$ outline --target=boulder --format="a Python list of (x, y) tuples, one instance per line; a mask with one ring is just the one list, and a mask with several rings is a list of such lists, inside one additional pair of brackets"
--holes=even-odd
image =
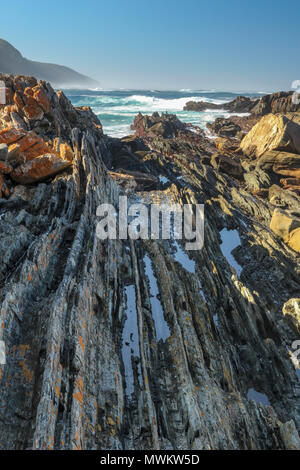
[(220, 136), (221, 137), (234, 137), (241, 131), (241, 127), (230, 119), (218, 118), (211, 124), (207, 124), (208, 129), (212, 132)]
[(25, 163), (15, 169), (11, 174), (11, 178), (16, 182), (22, 184), (29, 184), (37, 182), (54, 175), (62, 171), (73, 164), (69, 161), (60, 158), (55, 154), (46, 154)]
[(297, 228), (291, 232), (285, 241), (292, 249), (298, 253), (300, 253), (300, 228)]
[[(272, 217), (270, 225), (270, 229), (279, 237), (286, 241), (290, 237), (291, 233), (300, 227), (300, 217), (296, 216), (290, 212), (279, 209), (275, 209)], [(294, 233), (293, 238), (293, 243), (296, 247), (296, 241), (297, 235), (296, 237)]]
[(135, 130), (137, 136), (143, 137), (144, 136), (151, 136), (149, 137), (158, 136), (168, 138), (176, 137), (180, 132), (185, 132), (187, 129), (187, 125), (183, 123), (178, 119), (176, 115), (165, 113), (160, 114), (156, 112), (149, 116), (145, 116), (140, 113), (135, 117), (133, 125), (131, 127), (132, 130)]
[(296, 122), (289, 119), (285, 116), (280, 114), (274, 115), (270, 114), (263, 117), (250, 131), (244, 138), (241, 143), (240, 148), (244, 154), (250, 157), (259, 157), (269, 150), (282, 150), (295, 153), (300, 153), (300, 127)]

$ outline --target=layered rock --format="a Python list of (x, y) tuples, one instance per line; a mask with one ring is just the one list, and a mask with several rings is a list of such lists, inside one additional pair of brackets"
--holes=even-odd
[(261, 98), (251, 98), (242, 96), (238, 96), (235, 100), (221, 104), (206, 102), (201, 102), (190, 101), (184, 106), (184, 110), (201, 112), (210, 109), (215, 109), (225, 110), (234, 113), (250, 113), (257, 116), (262, 116), (271, 113), (279, 113), (300, 112), (300, 103), (296, 104), (293, 99), (294, 92), (278, 92), (266, 95)]
[(294, 92), (278, 92), (263, 96), (255, 105), (252, 109), (251, 112), (256, 115), (265, 115), (271, 113), (282, 113), (284, 114), (290, 112), (300, 112), (300, 104), (293, 103), (293, 96)]
[[(275, 204), (297, 208), (298, 198), (279, 187), (273, 187), (270, 201), (253, 196), (240, 180), (219, 165), (214, 144), (201, 132), (193, 132), (173, 117), (139, 117), (136, 126), (139, 138), (130, 137), (117, 141), (104, 136), (97, 118), (88, 110), (75, 109), (63, 95), (55, 93), (45, 84), (21, 77), (9, 85), (22, 88), (22, 81), (49, 91), (51, 106), (44, 123), (28, 120), (19, 106), (19, 119), (11, 115), (16, 109), (1, 109), (1, 116), (9, 116), (2, 128), (22, 118), (28, 132), (33, 131), (58, 153), (64, 143), (71, 147), (74, 163), (65, 171), (40, 183), (13, 186), (10, 198), (0, 200), (0, 281), (0, 338), (6, 345), (6, 365), (0, 365), (0, 449), (294, 449), (299, 447), (300, 413), (300, 387), (295, 365), (291, 359), (291, 345), (299, 336), (282, 311), (287, 302), (298, 297), (300, 265), (296, 253), (269, 229)], [(186, 253), (184, 244), (177, 240), (98, 240), (96, 209), (103, 202), (117, 206), (122, 187), (113, 173), (122, 174), (121, 167), (128, 174), (138, 171), (134, 177), (164, 179), (159, 189), (138, 191), (134, 184), (128, 193), (130, 205), (138, 201), (187, 204), (205, 204), (205, 243), (202, 250)], [(237, 153), (231, 157), (237, 164), (243, 157)], [(229, 236), (229, 248), (224, 239)], [(238, 244), (232, 242), (239, 235)]]
[[(44, 154), (19, 166), (13, 171), (11, 172), (11, 176), (12, 180), (18, 183), (24, 184), (28, 184), (35, 183), (41, 181), (62, 171), (68, 167), (72, 165), (72, 162), (63, 159), (54, 154)], [(0, 167), (0, 171), (2, 171), (1, 166)]]
[(270, 114), (261, 119), (244, 138), (241, 143), (241, 149), (244, 154), (250, 157), (259, 157), (269, 150), (285, 150), (289, 152), (300, 153), (300, 127), (298, 123), (286, 116), (281, 114), (276, 115)]

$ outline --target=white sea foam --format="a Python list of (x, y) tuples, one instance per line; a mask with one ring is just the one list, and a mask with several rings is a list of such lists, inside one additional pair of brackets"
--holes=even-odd
[(225, 103), (229, 100), (214, 99), (196, 96), (184, 97), (172, 99), (160, 98), (154, 96), (138, 95), (131, 95), (127, 97), (107, 96), (89, 96), (85, 95), (85, 97), (94, 99), (93, 106), (109, 104), (113, 107), (113, 111), (135, 111), (142, 110), (151, 112), (158, 111), (182, 111), (185, 104), (189, 101), (201, 102), (205, 101), (210, 103), (219, 104)]
[(102, 123), (105, 133), (114, 137), (121, 137), (126, 135), (132, 133), (130, 127), (133, 122), (135, 116), (140, 112), (143, 114), (151, 114), (154, 112), (166, 112), (177, 115), (179, 119), (185, 122), (199, 127), (206, 130), (206, 124), (212, 122), (218, 117), (228, 118), (233, 114), (221, 109), (215, 110), (207, 110), (203, 112), (198, 112), (184, 111), (183, 108), (188, 101), (203, 102), (203, 101), (221, 105), (234, 99), (234, 94), (228, 95), (224, 98), (223, 94), (214, 90), (200, 90), (182, 89), (176, 92), (167, 92), (151, 90), (111, 90), (103, 89), (99, 87), (91, 90), (84, 90), (80, 93), (70, 90), (69, 97), (75, 106), (90, 106), (97, 115)]

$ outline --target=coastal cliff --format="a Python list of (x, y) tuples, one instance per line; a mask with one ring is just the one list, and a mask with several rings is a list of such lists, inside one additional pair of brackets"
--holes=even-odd
[(75, 88), (94, 88), (100, 85), (98, 82), (69, 68), (69, 67), (53, 64), (34, 61), (24, 58), (20, 52), (8, 42), (0, 38), (0, 73), (9, 74), (32, 75), (39, 79), (50, 81), (53, 87)]
[[(53, 90), (48, 83), (31, 78), (0, 76), (6, 83), (7, 104), (0, 107), (0, 254), (0, 340), (5, 342), (6, 364), (0, 365), (0, 449), (300, 449), (300, 391), (299, 374), (292, 357), (292, 343), (299, 338), (300, 249), (299, 244), (299, 129), (297, 112), (287, 116), (271, 114), (252, 123), (238, 135), (209, 139), (201, 129), (183, 124), (173, 115), (137, 116), (133, 125), (134, 135), (115, 140), (104, 135), (101, 124), (89, 108), (74, 107), (62, 92)], [(130, 204), (137, 201), (205, 205), (205, 242), (202, 250), (186, 252), (181, 242), (173, 240), (98, 240), (96, 209), (102, 202), (117, 205), (121, 194), (127, 194)], [(271, 138), (273, 128), (281, 132), (280, 138)]]

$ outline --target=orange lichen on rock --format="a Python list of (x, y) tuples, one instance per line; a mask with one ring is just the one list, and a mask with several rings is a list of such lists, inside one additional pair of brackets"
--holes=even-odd
[(40, 181), (61, 171), (70, 166), (71, 162), (59, 158), (56, 154), (50, 153), (38, 157), (25, 163), (17, 168), (11, 173), (11, 177), (15, 182), (23, 184), (30, 184), (35, 182)]
[(19, 129), (11, 128), (6, 128), (0, 131), (0, 144), (4, 143), (8, 145), (16, 142), (22, 138), (25, 134), (25, 132)]
[(73, 394), (73, 398), (82, 404), (83, 404), (83, 381), (81, 377), (79, 377), (76, 381), (77, 391)]
[(37, 103), (34, 98), (33, 98), (29, 96), (26, 100), (26, 104), (23, 108), (23, 111), (26, 117), (31, 120), (38, 120), (42, 119), (44, 115), (44, 111), (43, 110)]
[(20, 147), (20, 152), (23, 153), (25, 162), (29, 161), (37, 157), (49, 152), (53, 153), (52, 151), (42, 138), (36, 135), (34, 131), (29, 132), (17, 142)]
[(82, 336), (79, 335), (79, 342), (84, 353), (85, 349), (85, 346), (84, 345)]
[(43, 110), (45, 113), (49, 113), (51, 109), (51, 104), (46, 94), (43, 89), (39, 86), (35, 86), (37, 87), (32, 88), (33, 93), (33, 97), (38, 104)]
[(15, 92), (13, 99), (16, 105), (21, 108), (23, 107), (25, 103), (24, 102), (21, 95), (17, 92)]

